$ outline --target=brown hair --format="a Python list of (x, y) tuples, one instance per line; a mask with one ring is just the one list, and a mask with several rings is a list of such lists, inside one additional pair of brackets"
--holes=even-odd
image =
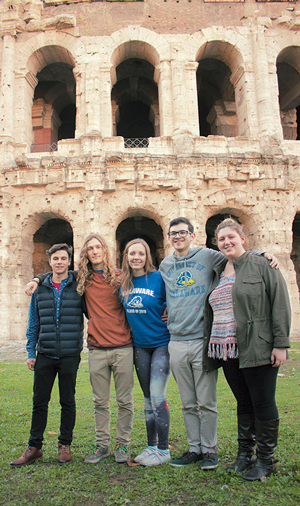
[(50, 259), (52, 255), (58, 251), (59, 251), (63, 250), (67, 252), (70, 261), (72, 257), (73, 248), (67, 244), (65, 243), (60, 243), (58, 244), (54, 244), (50, 249), (46, 251), (47, 254), (49, 259)]
[(115, 285), (115, 269), (111, 259), (110, 253), (106, 241), (97, 233), (93, 233), (88, 236), (85, 240), (82, 248), (80, 254), (79, 268), (78, 272), (77, 281), (78, 282), (77, 291), (79, 295), (83, 295), (86, 287), (92, 285), (93, 273), (92, 265), (88, 258), (87, 253), (87, 243), (93, 239), (99, 240), (104, 252), (103, 269), (103, 276), (106, 282), (112, 286)]
[(227, 227), (228, 227), (234, 230), (241, 236), (245, 236), (245, 233), (244, 228), (242, 225), (232, 218), (226, 218), (220, 223), (219, 224), (215, 230), (214, 240), (217, 245), (218, 236), (219, 232), (223, 229)]
[(129, 264), (127, 257), (128, 252), (130, 247), (135, 244), (141, 244), (145, 248), (146, 256), (146, 260), (144, 268), (146, 275), (156, 270), (153, 264), (150, 249), (148, 243), (144, 240), (140, 238), (136, 238), (127, 243), (124, 250), (122, 265), (122, 272), (120, 278), (121, 295), (128, 301), (129, 292), (132, 287), (133, 289), (132, 276), (132, 271)]

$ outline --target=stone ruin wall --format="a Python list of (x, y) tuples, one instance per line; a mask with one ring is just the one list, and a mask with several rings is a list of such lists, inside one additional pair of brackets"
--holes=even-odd
[[(143, 217), (153, 220), (162, 229), (162, 240), (158, 245), (160, 258), (169, 253), (167, 231), (170, 218), (186, 215), (195, 225), (197, 246), (206, 244), (205, 224), (213, 215), (229, 213), (238, 217), (247, 231), (249, 248), (270, 251), (278, 257), (289, 289), (293, 314), (293, 335), (299, 335), (300, 325), (299, 303), (300, 237), (293, 233), (293, 224), (300, 211), (300, 143), (296, 140), (287, 140), (278, 103), (277, 58), (282, 53), (289, 63), (300, 48), (300, 11), (294, 3), (257, 3), (253, 0), (217, 4), (203, 1), (180, 2), (157, 0), (133, 3), (73, 1), (7, 0), (0, 3), (0, 53), (1, 75), (0, 105), (1, 229), (0, 309), (1, 323), (0, 341), (25, 339), (29, 301), (24, 292), (24, 284), (33, 276), (34, 234), (49, 220), (60, 218), (72, 226), (76, 267), (82, 242), (89, 232), (98, 231), (107, 238), (112, 251), (117, 258), (116, 230), (125, 219), (134, 218), (137, 222)], [(154, 79), (158, 86), (160, 135), (150, 138), (148, 148), (125, 149), (122, 137), (115, 135), (111, 90), (116, 81), (116, 67), (127, 58), (139, 58), (149, 61), (155, 69)], [(72, 66), (76, 84), (76, 129), (74, 138), (58, 141), (58, 150), (52, 153), (30, 153), (33, 140), (32, 106), (38, 71), (53, 61), (66, 62)], [(200, 136), (197, 103), (196, 74), (199, 60), (206, 57), (217, 58), (230, 67), (237, 114), (237, 135), (232, 137), (221, 135)], [(300, 57), (294, 66), (300, 68)]]

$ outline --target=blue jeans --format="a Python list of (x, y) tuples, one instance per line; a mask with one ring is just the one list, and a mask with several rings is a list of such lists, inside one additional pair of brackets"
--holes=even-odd
[(146, 348), (134, 347), (134, 361), (137, 374), (144, 396), (144, 403), (146, 426), (148, 442), (148, 446), (156, 446), (158, 436), (158, 449), (168, 449), (168, 442), (170, 419), (170, 415), (168, 405), (166, 399), (166, 391), (170, 376), (170, 369), (168, 345), (155, 348)]
[(58, 380), (61, 411), (61, 415), (60, 434), (58, 440), (62, 445), (70, 445), (72, 441), (72, 436), (76, 418), (75, 389), (77, 373), (80, 361), (80, 355), (55, 359), (49, 358), (42, 354), (38, 353), (34, 370), (33, 405), (31, 428), (29, 441), (28, 445), (41, 449), (43, 442), (43, 436), (47, 423), (48, 407), (54, 382), (58, 373)]

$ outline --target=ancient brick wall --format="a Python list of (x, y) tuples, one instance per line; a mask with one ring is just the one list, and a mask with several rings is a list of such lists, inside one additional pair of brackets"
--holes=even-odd
[[(51, 241), (61, 242), (62, 237), (74, 244), (76, 267), (82, 242), (88, 233), (96, 230), (106, 237), (117, 261), (121, 258), (123, 244), (133, 233), (146, 236), (152, 245), (157, 264), (170, 250), (167, 239), (168, 222), (176, 216), (188, 216), (196, 227), (196, 244), (204, 246), (207, 241), (206, 224), (216, 216), (234, 215), (244, 224), (248, 237), (248, 248), (271, 251), (280, 259), (282, 271), (287, 281), (293, 309), (293, 335), (300, 330), (299, 298), (300, 208), (299, 162), (300, 148), (297, 121), (300, 91), (300, 18), (296, 3), (225, 2), (150, 0), (143, 2), (63, 2), (12, 0), (0, 3), (0, 61), (1, 65), (0, 98), (0, 181), (1, 247), (0, 292), (1, 340), (25, 338), (29, 302), (24, 292), (24, 283), (39, 269), (46, 265), (42, 253)], [(125, 148), (123, 136), (117, 135), (118, 122), (126, 99), (146, 103), (155, 134), (147, 140), (147, 148)], [(63, 107), (73, 107), (76, 116), (74, 137), (57, 137), (63, 118)], [(55, 141), (55, 151), (32, 152), (32, 145)], [(200, 114), (205, 106), (206, 93), (209, 106), (204, 118)], [(202, 123), (212, 130), (203, 135)], [(214, 93), (219, 79), (223, 85)]]

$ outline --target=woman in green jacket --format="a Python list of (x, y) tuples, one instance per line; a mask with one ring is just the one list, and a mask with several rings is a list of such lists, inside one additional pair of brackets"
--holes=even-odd
[[(226, 260), (215, 271), (215, 277), (205, 306), (205, 330), (204, 345), (210, 358), (220, 361), (227, 381), (237, 401), (238, 435), (238, 454), (234, 463), (227, 468), (229, 472), (240, 472), (249, 471), (241, 477), (248, 481), (258, 480), (275, 472), (274, 452), (276, 449), (279, 423), (278, 411), (275, 400), (276, 380), (279, 366), (286, 362), (289, 339), (291, 312), (286, 284), (280, 272), (269, 268), (269, 263), (265, 258), (247, 253), (244, 248), (245, 236), (242, 225), (230, 218), (221, 222), (214, 233), (218, 248), (226, 256)], [(255, 460), (254, 455), (255, 441), (257, 445)]]

